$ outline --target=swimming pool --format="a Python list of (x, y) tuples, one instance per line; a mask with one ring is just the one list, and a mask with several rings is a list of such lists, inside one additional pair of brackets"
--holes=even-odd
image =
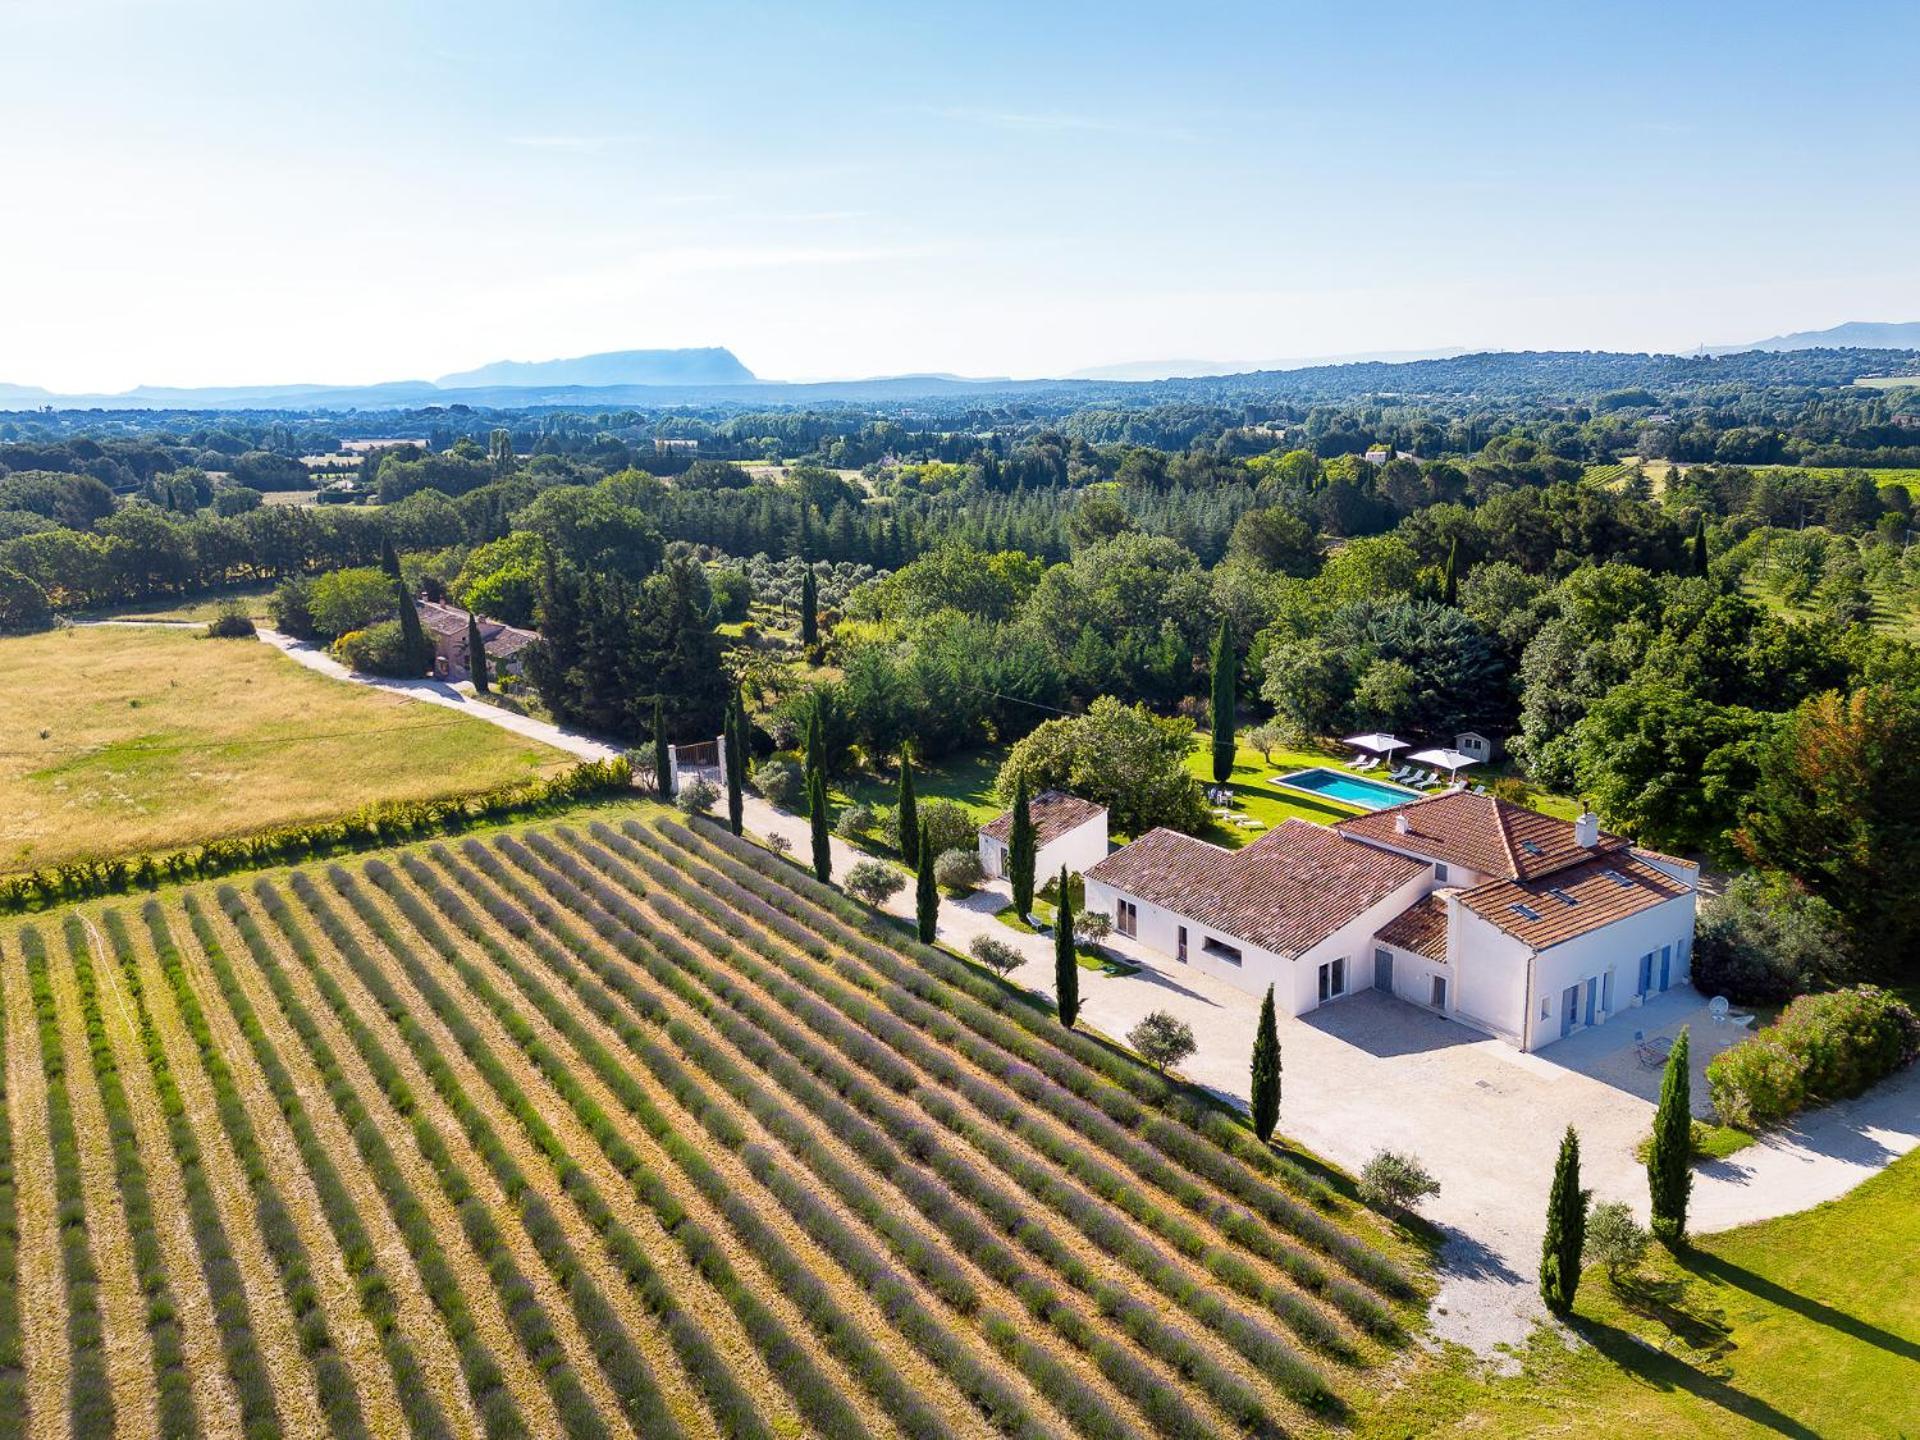
[(1375, 811), (1401, 804), (1418, 797), (1422, 793), (1405, 787), (1327, 768), (1315, 767), (1273, 777), (1272, 782), (1276, 787), (1370, 811)]

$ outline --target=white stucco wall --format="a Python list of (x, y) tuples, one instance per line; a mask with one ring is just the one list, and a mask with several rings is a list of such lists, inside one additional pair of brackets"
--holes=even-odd
[[(1597, 977), (1601, 982), (1596, 995), (1595, 1024), (1633, 1009), (1640, 957), (1650, 952), (1655, 955), (1652, 985), (1657, 994), (1660, 984), (1658, 952), (1672, 946), (1667, 988), (1686, 984), (1690, 976), (1691, 943), (1697, 900), (1690, 892), (1543, 951), (1537, 957), (1528, 1049), (1538, 1049), (1560, 1038), (1566, 988), (1580, 985), (1575, 1030), (1585, 1025), (1585, 980)], [(1606, 1009), (1607, 973), (1612, 972), (1612, 1008)]]
[(1047, 877), (1057, 877), (1063, 865), (1072, 874), (1083, 873), (1108, 855), (1107, 815), (1103, 809), (1097, 816), (1039, 848), (1036, 854), (1036, 882), (1043, 885)]

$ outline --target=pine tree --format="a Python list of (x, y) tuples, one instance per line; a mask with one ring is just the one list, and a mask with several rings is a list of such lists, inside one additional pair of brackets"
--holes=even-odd
[(899, 758), (900, 774), (898, 806), (896, 815), (901, 859), (908, 868), (917, 872), (920, 868), (921, 846), (921, 828), (918, 815), (912, 767), (908, 753), (903, 747)]
[(1571, 1312), (1580, 1278), (1589, 1194), (1580, 1187), (1579, 1139), (1573, 1127), (1568, 1125), (1560, 1147), (1549, 1198), (1539, 1280), (1542, 1298), (1552, 1312), (1563, 1315)]
[(818, 590), (816, 577), (812, 564), (808, 563), (803, 570), (801, 587), (800, 610), (801, 641), (804, 646), (811, 647), (818, 643)]
[(1458, 582), (1459, 542), (1456, 536), (1451, 542), (1444, 571), (1442, 603), (1449, 608), (1458, 606)]
[[(922, 943), (933, 944), (936, 935), (939, 904), (939, 896), (933, 864), (929, 863), (919, 867), (916, 882), (916, 912), (918, 937)], [(916, 837), (916, 849), (923, 853), (931, 844), (930, 834), (923, 826)]]
[(725, 726), (727, 799), (730, 832), (737, 836), (742, 835), (744, 782), (747, 759), (748, 727), (741, 693), (737, 685), (730, 699)]
[(1212, 772), (1216, 784), (1224, 785), (1231, 776), (1236, 747), (1235, 740), (1236, 677), (1237, 663), (1228, 621), (1223, 616), (1215, 639), (1212, 656)]
[(1075, 1025), (1079, 1005), (1078, 984), (1079, 970), (1073, 931), (1073, 918), (1068, 872), (1063, 865), (1058, 880), (1058, 903), (1055, 921), (1055, 973), (1058, 1016), (1062, 1025), (1070, 1029)]
[(1706, 576), (1709, 572), (1708, 553), (1705, 518), (1703, 514), (1697, 519), (1694, 534), (1692, 538), (1692, 570), (1696, 576)]
[(1691, 1185), (1691, 1125), (1689, 1031), (1682, 1028), (1668, 1056), (1646, 1164), (1651, 1204), (1651, 1227), (1655, 1236), (1670, 1247), (1684, 1242)]
[(468, 615), (467, 648), (470, 674), (476, 693), (485, 694), (489, 689), (488, 661), (484, 641), (476, 616), (470, 611)]
[(1007, 851), (1008, 876), (1012, 892), (1015, 914), (1023, 919), (1031, 913), (1035, 883), (1036, 841), (1032, 820), (1027, 781), (1023, 774), (1017, 782)]
[(1281, 1099), (1282, 1057), (1277, 1033), (1274, 988), (1270, 983), (1261, 1007), (1252, 1056), (1251, 1074), (1251, 1117), (1255, 1132), (1263, 1143), (1269, 1141), (1277, 1124)]
[(825, 776), (821, 770), (814, 770), (809, 778), (809, 798), (812, 862), (815, 877), (823, 883), (830, 881), (832, 867), (828, 805)]
[(653, 728), (655, 783), (656, 792), (662, 799), (670, 799), (672, 795), (671, 756), (666, 728), (664, 700), (656, 696), (653, 712)]

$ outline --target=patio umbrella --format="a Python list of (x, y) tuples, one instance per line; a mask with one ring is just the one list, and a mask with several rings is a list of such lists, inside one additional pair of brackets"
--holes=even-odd
[(1461, 768), (1478, 762), (1476, 758), (1455, 749), (1436, 747), (1415, 752), (1408, 757), (1411, 763), (1447, 768), (1451, 777)]
[(1395, 750), (1403, 748), (1409, 743), (1389, 734), (1375, 732), (1347, 737), (1341, 742), (1360, 751), (1388, 756)]

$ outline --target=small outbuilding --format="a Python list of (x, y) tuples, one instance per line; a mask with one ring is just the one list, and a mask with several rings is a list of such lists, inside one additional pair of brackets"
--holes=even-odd
[(1488, 763), (1499, 758), (1503, 751), (1502, 741), (1497, 737), (1474, 731), (1456, 733), (1454, 748), (1477, 763)]
[[(1108, 818), (1106, 808), (1062, 790), (1050, 789), (1030, 798), (1029, 811), (1034, 827), (1036, 855), (1035, 866), (1036, 883), (1042, 885), (1064, 867), (1071, 873), (1083, 873), (1108, 855)], [(979, 830), (978, 848), (982, 868), (989, 877), (1004, 878), (1008, 875), (1008, 851), (1014, 814), (1009, 808)]]

